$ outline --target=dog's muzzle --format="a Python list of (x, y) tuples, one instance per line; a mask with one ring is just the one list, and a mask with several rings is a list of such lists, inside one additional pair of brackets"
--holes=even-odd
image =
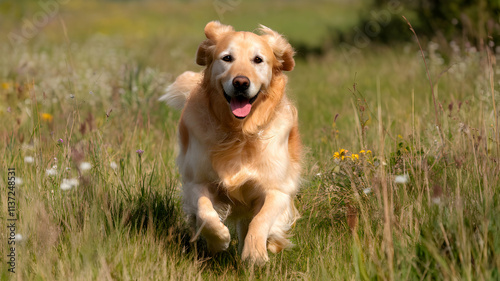
[(254, 97), (250, 98), (248, 96), (248, 90), (250, 86), (250, 80), (245, 76), (238, 76), (233, 79), (232, 83), (234, 91), (232, 96), (229, 96), (224, 90), (224, 96), (230, 105), (232, 113), (235, 117), (239, 119), (243, 119), (250, 114), (252, 105), (260, 94), (260, 90)]

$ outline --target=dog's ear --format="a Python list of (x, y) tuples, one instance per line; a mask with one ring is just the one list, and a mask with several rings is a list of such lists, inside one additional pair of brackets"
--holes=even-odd
[(228, 25), (224, 25), (217, 21), (213, 21), (208, 23), (205, 27), (204, 31), (207, 39), (202, 42), (198, 48), (197, 53), (196, 59), (196, 63), (203, 66), (208, 64), (211, 62), (216, 43), (221, 37), (223, 35), (229, 32), (234, 32), (233, 27)]
[(259, 31), (262, 33), (262, 37), (266, 40), (271, 47), (273, 51), (275, 56), (280, 64), (278, 67), (280, 70), (289, 71), (293, 70), (295, 63), (293, 57), (295, 53), (292, 47), (284, 37), (278, 33), (265, 26), (260, 25)]
[(208, 23), (205, 27), (204, 31), (207, 38), (207, 39), (212, 40), (216, 43), (220, 36), (225, 34), (226, 33), (230, 32), (234, 32), (234, 28), (232, 26), (221, 24), (221, 23), (217, 21), (213, 21)]

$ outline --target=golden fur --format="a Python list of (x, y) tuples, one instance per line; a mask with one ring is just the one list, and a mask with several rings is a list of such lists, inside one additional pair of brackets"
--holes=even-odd
[[(246, 32), (235, 32), (233, 27), (210, 21), (205, 28), (206, 40), (199, 46), (196, 62), (206, 67), (202, 73), (186, 72), (179, 76), (161, 99), (173, 107), (183, 109), (179, 126), (180, 149), (178, 163), (183, 183), (184, 210), (192, 217), (198, 231), (207, 241), (208, 247), (214, 252), (227, 249), (230, 241), (230, 234), (224, 223), (229, 218), (236, 223), (242, 259), (261, 264), (268, 260), (267, 249), (277, 253), (289, 245), (288, 232), (298, 216), (294, 203), (294, 198), (299, 186), (301, 167), (301, 147), (296, 110), (285, 94), (287, 78), (282, 71), (290, 71), (294, 68), (293, 50), (289, 43), (279, 34), (264, 26), (259, 29), (262, 35)], [(246, 117), (237, 117), (228, 102), (238, 98), (251, 109)], [(250, 85), (244, 92), (248, 96), (240, 97), (243, 91), (236, 90), (235, 77), (246, 77)]]

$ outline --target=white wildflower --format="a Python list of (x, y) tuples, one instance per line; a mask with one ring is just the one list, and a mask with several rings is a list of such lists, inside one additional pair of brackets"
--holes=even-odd
[(16, 177), (15, 180), (15, 184), (18, 186), (23, 184), (23, 182), (22, 178)]
[(117, 163), (113, 161), (111, 162), (110, 163), (110, 167), (115, 170), (118, 168)]
[(370, 192), (371, 194), (372, 189), (369, 187), (364, 189), (363, 188), (363, 192), (368, 195)]
[(92, 165), (88, 162), (81, 162), (79, 166), (80, 170), (83, 172), (91, 169), (92, 167)]
[(21, 234), (17, 233), (16, 235), (15, 233), (15, 241), (18, 242), (22, 241), (23, 240), (23, 236)]
[(64, 179), (60, 186), (61, 189), (64, 190), (68, 190), (72, 188), (72, 186), (70, 186), (66, 181), (65, 183)]
[(432, 199), (432, 203), (438, 205), (441, 203), (440, 197), (433, 197)]
[(408, 174), (403, 174), (405, 175), (397, 175), (395, 178), (394, 182), (397, 184), (404, 184), (408, 182), (409, 178)]
[(34, 162), (34, 158), (31, 156), (25, 156), (24, 158), (24, 162), (30, 164)]
[(63, 190), (68, 190), (74, 187), (77, 187), (79, 183), (77, 179), (75, 178), (71, 178), (73, 179), (63, 179), (61, 184), (60, 187)]
[(57, 175), (57, 166), (55, 169), (54, 167), (46, 170), (46, 175), (50, 176), (54, 176)]

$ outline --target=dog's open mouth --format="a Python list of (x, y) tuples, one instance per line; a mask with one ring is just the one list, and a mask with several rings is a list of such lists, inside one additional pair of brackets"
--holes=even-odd
[(231, 110), (234, 116), (239, 119), (243, 119), (250, 114), (251, 109), (253, 104), (257, 98), (260, 93), (260, 90), (253, 98), (249, 99), (245, 97), (241, 96), (234, 97), (232, 98), (224, 92), (224, 95), (226, 99), (230, 105)]

